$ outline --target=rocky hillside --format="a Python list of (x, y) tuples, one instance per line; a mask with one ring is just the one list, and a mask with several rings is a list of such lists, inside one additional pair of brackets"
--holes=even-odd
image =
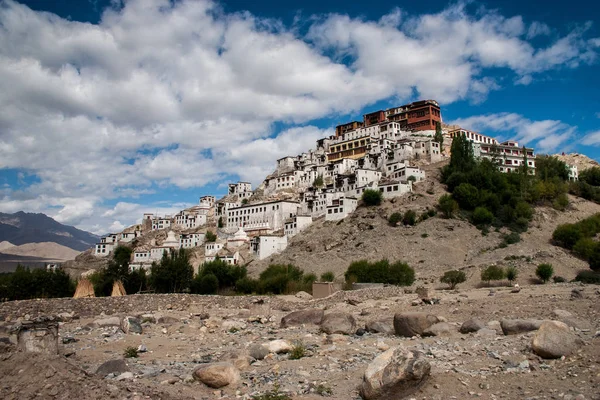
[(78, 229), (71, 226), (64, 225), (45, 215), (40, 213), (32, 213), (19, 212), (12, 214), (0, 213), (0, 241), (7, 241), (15, 245), (20, 245), (30, 243), (53, 242), (80, 252), (93, 247), (99, 238), (95, 235)]
[(568, 154), (562, 154), (556, 155), (557, 158), (569, 165), (573, 165), (577, 166), (579, 172), (583, 171), (590, 168), (599, 166), (598, 162), (582, 154), (574, 153)]
[(439, 183), (439, 164), (427, 167), (428, 179), (415, 185), (415, 193), (386, 202), (380, 207), (369, 208), (359, 207), (355, 213), (341, 222), (329, 222), (321, 219), (292, 239), (287, 249), (281, 254), (250, 264), (249, 270), (254, 276), (271, 263), (291, 263), (318, 275), (331, 270), (339, 280), (343, 280), (343, 275), (351, 262), (362, 259), (375, 260), (386, 258), (392, 261), (401, 260), (408, 262), (416, 271), (419, 282), (436, 282), (445, 271), (452, 269), (463, 269), (468, 277), (467, 285), (473, 287), (480, 283), (480, 269), (492, 264), (516, 265), (520, 272), (519, 281), (526, 281), (535, 276), (534, 271), (538, 263), (547, 262), (553, 264), (556, 275), (569, 279), (574, 278), (578, 270), (588, 268), (587, 264), (560, 248), (552, 245), (550, 241), (553, 231), (559, 224), (577, 221), (600, 211), (600, 205), (570, 196), (571, 205), (567, 211), (561, 212), (545, 207), (538, 207), (528, 232), (521, 235), (522, 241), (504, 248), (499, 248), (504, 231), (492, 232), (485, 236), (467, 221), (456, 219), (431, 218), (413, 227), (390, 227), (386, 219), (394, 212), (404, 212), (410, 209), (420, 214), (428, 208), (434, 208), (439, 197), (445, 193), (444, 186)]

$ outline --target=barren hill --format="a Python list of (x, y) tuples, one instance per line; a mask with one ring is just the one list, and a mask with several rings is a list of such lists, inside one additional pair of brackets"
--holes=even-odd
[(15, 246), (11, 243), (7, 241), (3, 241), (1, 242), (0, 243), (0, 252), (4, 251), (4, 250)]
[(1, 252), (5, 254), (38, 258), (56, 261), (60, 261), (73, 260), (79, 253), (79, 252), (70, 248), (51, 242), (43, 242), (41, 243), (30, 243), (18, 246), (14, 246), (3, 249)]
[(349, 217), (337, 223), (318, 219), (307, 229), (293, 238), (284, 252), (264, 260), (251, 263), (249, 267), (250, 274), (256, 275), (270, 263), (290, 263), (300, 267), (306, 272), (322, 273), (328, 271), (335, 272), (336, 279), (343, 280), (343, 275), (351, 262), (362, 259), (375, 260), (386, 258), (391, 261), (402, 260), (414, 268), (417, 274), (418, 283), (438, 281), (443, 272), (452, 269), (464, 269), (468, 277), (467, 285), (473, 287), (480, 284), (480, 268), (493, 264), (515, 265), (520, 271), (520, 282), (535, 277), (534, 270), (539, 263), (546, 262), (553, 264), (556, 275), (569, 279), (574, 278), (578, 270), (588, 268), (587, 264), (550, 243), (552, 233), (558, 224), (574, 222), (600, 211), (600, 205), (575, 197), (570, 197), (571, 205), (567, 211), (561, 212), (545, 207), (538, 207), (528, 232), (521, 234), (522, 241), (504, 248), (499, 248), (504, 231), (497, 232), (493, 231), (485, 236), (467, 221), (456, 219), (444, 219), (438, 216), (424, 221), (413, 227), (390, 227), (387, 220), (393, 212), (404, 212), (410, 209), (415, 210), (419, 215), (428, 208), (434, 208), (439, 198), (445, 191), (438, 178), (440, 164), (430, 166), (427, 180), (416, 184), (414, 193), (384, 202), (381, 207), (368, 208), (360, 207)]
[(577, 166), (579, 172), (583, 171), (590, 168), (599, 166), (598, 162), (582, 154), (575, 153), (566, 154), (556, 155), (557, 158), (562, 161), (569, 165), (573, 165)]

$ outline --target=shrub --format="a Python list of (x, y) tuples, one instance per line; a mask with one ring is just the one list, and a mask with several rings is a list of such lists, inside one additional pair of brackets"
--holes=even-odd
[(130, 346), (129, 346), (125, 348), (124, 353), (124, 357), (127, 358), (137, 358), (138, 356), (138, 352), (137, 348)]
[(416, 223), (417, 216), (415, 211), (411, 210), (407, 210), (402, 219), (404, 225), (407, 225), (414, 226)]
[(585, 237), (577, 241), (573, 247), (572, 251), (576, 255), (584, 260), (589, 260), (591, 263), (591, 259), (597, 246), (597, 242), (592, 239), (593, 238)]
[(415, 270), (405, 263), (398, 261), (390, 265), (389, 270), (389, 279), (387, 283), (393, 284), (401, 286), (409, 286), (413, 284), (415, 280)]
[(556, 197), (552, 204), (553, 208), (560, 211), (564, 211), (568, 206), (569, 205), (569, 201), (568, 197), (566, 193), (562, 193)]
[(362, 199), (363, 203), (367, 206), (377, 206), (381, 204), (383, 197), (382, 193), (379, 190), (367, 189), (363, 192)]
[(562, 247), (569, 249), (572, 249), (577, 242), (583, 237), (582, 233), (578, 227), (573, 224), (564, 224), (558, 226), (553, 233), (552, 237), (555, 242)]
[(302, 342), (300, 341), (299, 341), (295, 343), (294, 344), (289, 354), (289, 359), (291, 360), (295, 360), (300, 359), (306, 356), (307, 355), (306, 348)]
[(335, 279), (335, 274), (329, 270), (321, 275), (320, 280), (322, 282), (333, 282)]
[(575, 280), (583, 283), (592, 284), (600, 284), (600, 273), (598, 272), (593, 271), (589, 270), (585, 270), (579, 272), (576, 277)]
[(451, 195), (446, 194), (441, 196), (438, 202), (438, 207), (443, 214), (447, 218), (452, 218), (454, 214), (455, 214), (459, 207), (457, 202), (453, 199)]
[(513, 280), (514, 282), (518, 276), (518, 271), (514, 266), (510, 266), (508, 267), (507, 267), (505, 272), (506, 274), (506, 279), (512, 284)]
[(215, 242), (217, 238), (217, 235), (211, 231), (207, 231), (205, 235), (205, 241), (210, 243), (211, 242)]
[(273, 389), (263, 394), (258, 395), (254, 395), (252, 396), (252, 400), (292, 400), (291, 396), (285, 393), (281, 393), (279, 390), (279, 385), (275, 384)]
[(440, 282), (445, 283), (449, 285), (449, 289), (454, 289), (457, 285), (466, 281), (466, 275), (463, 271), (454, 270), (448, 271), (444, 273), (444, 275), (440, 278)]
[(513, 244), (518, 243), (521, 239), (519, 233), (515, 232), (510, 232), (512, 233), (503, 235), (503, 240), (500, 244), (499, 247), (504, 248), (511, 244)]
[(245, 266), (232, 265), (218, 258), (213, 261), (205, 262), (200, 269), (198, 275), (204, 276), (205, 275), (214, 275), (218, 281), (219, 289), (229, 288), (234, 287), (237, 281), (247, 276), (247, 270)]
[(472, 217), (472, 221), (474, 225), (490, 225), (493, 221), (494, 216), (491, 212), (484, 207), (477, 207), (473, 213)]
[(596, 243), (588, 259), (589, 263), (591, 269), (595, 271), (600, 271), (600, 244)]
[(553, 279), (554, 283), (565, 283), (566, 281), (567, 280), (563, 277), (559, 276), (555, 276), (551, 279)]
[(462, 183), (452, 191), (452, 197), (456, 200), (461, 208), (468, 210), (472, 210), (478, 205), (479, 199), (479, 193), (478, 189), (474, 186), (468, 183)]
[(488, 282), (489, 285), (493, 279), (495, 281), (497, 280), (501, 280), (505, 278), (505, 272), (502, 267), (496, 266), (497, 265), (492, 265), (484, 269), (481, 273), (481, 280), (484, 281)]
[(170, 254), (164, 253), (162, 258), (159, 263), (154, 262), (151, 267), (151, 271), (149, 279), (149, 284), (157, 293), (179, 293), (189, 290), (193, 279), (193, 268), (189, 260), (189, 253), (186, 249), (182, 248), (177, 251), (171, 250)]
[(552, 276), (554, 272), (553, 270), (553, 266), (547, 263), (543, 263), (538, 265), (535, 272), (537, 277), (541, 279), (543, 283), (546, 283)]
[(283, 264), (272, 264), (260, 274), (259, 278), (258, 291), (263, 294), (265, 293), (280, 294), (287, 293), (290, 283), (295, 282), (301, 282), (304, 274), (300, 268), (290, 264), (285, 265)]
[(404, 286), (410, 286), (414, 281), (415, 277), (414, 270), (408, 264), (401, 262), (396, 262), (390, 265), (388, 260), (384, 259), (376, 262), (370, 262), (366, 260), (361, 260), (351, 263), (345, 274), (346, 282), (352, 281), (363, 283), (383, 283)]
[(389, 225), (394, 227), (397, 226), (398, 222), (400, 222), (402, 219), (402, 214), (397, 212), (395, 212), (389, 217), (388, 221)]
[(258, 281), (250, 278), (249, 277), (246, 277), (239, 279), (236, 281), (235, 288), (236, 292), (243, 294), (251, 294), (257, 292), (258, 288)]
[(207, 274), (203, 275), (197, 275), (192, 286), (192, 293), (203, 294), (216, 294), (219, 289), (219, 281), (217, 277), (213, 274)]

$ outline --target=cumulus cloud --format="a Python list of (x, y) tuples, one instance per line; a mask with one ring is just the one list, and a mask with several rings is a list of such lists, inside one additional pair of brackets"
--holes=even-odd
[[(275, 159), (308, 150), (318, 138), (331, 134), (331, 130), (314, 127), (316, 119), (360, 112), (366, 105), (392, 98), (402, 101), (431, 97), (445, 104), (459, 100), (484, 101), (490, 91), (501, 90), (500, 80), (486, 72), (502, 66), (518, 84), (529, 84), (539, 73), (558, 68), (572, 68), (595, 61), (599, 39), (586, 37), (589, 26), (581, 26), (537, 49), (527, 40), (547, 33), (546, 25), (537, 21), (527, 26), (521, 17), (506, 17), (486, 9), (471, 16), (460, 3), (437, 13), (414, 16), (395, 8), (374, 22), (339, 14), (309, 16), (306, 36), (279, 21), (256, 17), (249, 13), (225, 13), (218, 3), (208, 0), (141, 0), (117, 1), (104, 11), (98, 24), (73, 22), (49, 13), (34, 11), (12, 0), (4, 0), (0, 9), (0, 169), (17, 169), (37, 178), (25, 189), (4, 188), (0, 195), (0, 211), (43, 211), (63, 222), (102, 232), (134, 220), (125, 214), (140, 214), (140, 196), (176, 188), (199, 188), (235, 177), (258, 184), (273, 169)], [(108, 200), (118, 203), (115, 207), (106, 206)], [(546, 146), (555, 145), (546, 137)]]

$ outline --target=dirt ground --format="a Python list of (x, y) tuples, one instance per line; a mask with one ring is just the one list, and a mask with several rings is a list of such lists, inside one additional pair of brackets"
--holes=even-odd
[[(59, 330), (61, 356), (48, 356), (19, 353), (7, 344), (0, 356), (0, 399), (140, 398), (185, 399), (250, 398), (277, 390), (295, 399), (359, 399), (358, 388), (367, 365), (388, 347), (400, 346), (421, 351), (432, 365), (431, 378), (410, 399), (600, 399), (600, 290), (598, 286), (567, 284), (525, 285), (518, 294), (505, 287), (436, 291), (439, 304), (411, 305), (419, 297), (409, 288), (388, 287), (337, 293), (325, 299), (300, 298), (295, 296), (230, 297), (185, 295), (135, 295), (118, 298), (33, 300), (0, 304), (0, 335), (15, 341), (8, 331), (19, 320), (64, 313)], [(446, 318), (455, 331), (448, 336), (404, 338), (386, 334), (326, 335), (315, 325), (280, 328), (280, 319), (291, 311), (318, 307), (327, 313), (350, 313), (362, 328), (370, 320), (391, 320), (396, 312), (423, 311)], [(544, 360), (531, 351), (533, 332), (507, 336), (500, 333), (494, 335), (462, 334), (457, 330), (464, 321), (476, 317), (486, 322), (510, 318), (554, 319), (555, 308), (573, 313), (574, 332), (583, 342), (577, 353), (564, 359)], [(241, 371), (241, 383), (213, 390), (192, 378), (193, 369), (205, 363), (232, 359)], [(270, 354), (263, 360), (248, 359), (248, 347), (281, 338), (306, 348), (306, 356), (292, 361), (287, 354)], [(126, 360), (132, 375), (120, 381), (111, 375), (105, 378), (94, 374), (99, 365), (108, 360), (122, 359), (125, 347), (144, 344), (148, 351)], [(142, 322), (143, 334), (125, 334), (117, 326), (99, 327), (94, 323), (99, 317), (137, 315)], [(573, 297), (572, 290), (582, 288), (582, 295)]]

